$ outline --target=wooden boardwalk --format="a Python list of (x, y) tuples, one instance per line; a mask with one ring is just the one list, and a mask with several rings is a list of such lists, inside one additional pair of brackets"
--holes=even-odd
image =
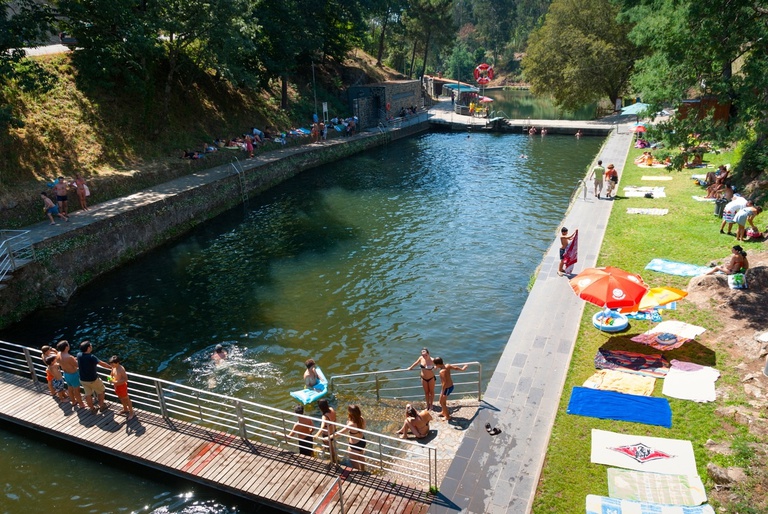
[[(257, 443), (191, 423), (164, 418), (158, 415), (138, 410), (137, 417), (129, 421), (117, 414), (119, 403), (104, 413), (92, 414), (86, 409), (73, 409), (68, 402), (61, 403), (50, 397), (46, 385), (36, 385), (32, 380), (0, 371), (0, 419), (165, 472), (238, 496), (288, 512), (328, 514), (339, 513), (424, 513), (429, 509), (431, 498), (424, 489), (394, 485), (388, 480), (366, 473), (353, 472), (348, 468), (331, 468), (327, 462), (282, 450), (278, 447)], [(342, 493), (339, 502), (339, 487)]]

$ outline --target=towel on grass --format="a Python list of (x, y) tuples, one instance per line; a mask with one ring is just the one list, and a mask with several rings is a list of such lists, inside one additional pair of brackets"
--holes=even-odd
[(648, 193), (652, 194), (654, 198), (661, 198), (666, 197), (665, 191), (665, 187), (637, 186), (628, 186), (624, 188), (623, 196), (628, 197), (636, 197), (643, 198)]
[(646, 396), (650, 396), (653, 392), (655, 384), (655, 378), (651, 377), (628, 373), (617, 370), (599, 370), (584, 382), (583, 387), (587, 388), (619, 392), (621, 393)]
[(609, 350), (601, 348), (597, 351), (594, 361), (596, 369), (612, 369), (647, 376), (658, 378), (664, 378), (671, 364), (660, 354), (656, 354), (646, 355), (641, 353), (617, 350)]
[(626, 192), (629, 191), (634, 191), (646, 193), (647, 192), (656, 192), (657, 190), (664, 191), (664, 187), (646, 186), (635, 186), (626, 186), (622, 189)]
[(651, 473), (615, 468), (608, 468), (608, 488), (610, 497), (620, 499), (667, 504), (694, 506), (699, 505), (707, 501), (705, 489), (700, 477), (696, 475), (691, 476)]
[(642, 175), (641, 180), (650, 181), (670, 181), (674, 178), (670, 176), (643, 176)]
[(672, 360), (670, 369), (665, 379), (662, 391), (663, 395), (675, 398), (697, 402), (712, 402), (716, 400), (715, 383), (720, 375), (719, 371), (713, 368), (676, 360)]
[(567, 411), (568, 414), (653, 425), (671, 428), (672, 424), (672, 415), (670, 406), (667, 399), (599, 390), (581, 387), (573, 387)]
[(594, 495), (588, 495), (586, 499), (586, 514), (715, 514), (714, 509), (707, 504), (698, 506), (689, 506), (669, 505), (644, 502), (638, 502)]
[(628, 319), (641, 320), (656, 322), (657, 323), (662, 321), (662, 318), (659, 312), (655, 309), (649, 311), (641, 311), (630, 313), (624, 314)]
[(690, 338), (677, 337), (677, 339), (671, 344), (657, 341), (657, 337), (663, 333), (652, 332), (654, 333), (646, 333), (635, 336), (630, 339), (631, 341), (646, 345), (661, 351), (666, 351), (675, 349), (680, 347), (687, 342), (691, 340)]
[(646, 269), (662, 273), (679, 276), (697, 276), (702, 275), (711, 269), (709, 267), (683, 263), (661, 259), (654, 259), (644, 268)]
[(669, 212), (668, 209), (648, 208), (627, 208), (627, 214), (636, 214), (657, 215), (665, 215)]
[(671, 333), (684, 338), (693, 339), (705, 332), (707, 330), (702, 327), (675, 320), (669, 320), (664, 322), (663, 322), (648, 330), (646, 333)]
[(701, 196), (692, 196), (693, 199), (700, 202), (713, 202), (717, 199), (713, 198), (709, 198)]
[(706, 178), (706, 174), (692, 174), (690, 178), (696, 180), (705, 180)]
[(652, 437), (643, 435), (621, 434), (592, 428), (591, 449), (591, 462), (601, 464), (646, 472), (677, 475), (697, 475), (696, 461), (691, 441), (685, 440)]

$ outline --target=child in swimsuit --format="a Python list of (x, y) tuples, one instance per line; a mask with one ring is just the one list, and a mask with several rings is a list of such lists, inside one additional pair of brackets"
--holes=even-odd
[(349, 437), (349, 455), (352, 467), (357, 470), (361, 471), (365, 471), (365, 448), (367, 444), (364, 434), (361, 430), (365, 430), (366, 424), (365, 419), (361, 416), (361, 411), (358, 405), (352, 404), (348, 406), (348, 421), (346, 426), (337, 431), (335, 435), (331, 436), (332, 440), (337, 435), (347, 433)]
[(337, 462), (336, 457), (334, 444), (332, 442), (333, 436), (336, 429), (336, 425), (332, 424), (336, 422), (336, 411), (331, 407), (326, 399), (320, 399), (318, 402), (318, 407), (322, 413), (322, 423), (315, 437), (320, 437), (323, 442), (324, 447), (329, 453), (331, 462), (335, 464)]
[(46, 373), (48, 378), (49, 386), (53, 391), (53, 394), (60, 400), (68, 400), (67, 389), (69, 388), (63, 378), (61, 371), (57, 362), (58, 356), (55, 352), (47, 354), (44, 361), (47, 366)]
[(444, 363), (442, 358), (439, 357), (434, 359), (435, 366), (440, 370), (439, 372), (441, 380), (441, 394), (439, 400), (441, 407), (441, 412), (440, 417), (447, 421), (451, 419), (449, 411), (447, 407), (447, 397), (454, 391), (454, 385), (451, 376), (450, 370), (454, 370), (465, 371), (467, 368), (467, 364), (462, 367)]
[(124, 368), (121, 364), (119, 357), (115, 355), (110, 358), (108, 362), (112, 368), (109, 379), (114, 387), (115, 393), (124, 408), (119, 414), (127, 414), (127, 419), (130, 420), (135, 416), (131, 400), (128, 395), (128, 381), (127, 374)]
[[(58, 355), (55, 349), (47, 345), (41, 346), (41, 358), (45, 364), (46, 358), (50, 355)], [(56, 392), (52, 384), (53, 377), (48, 369), (46, 369), (46, 378), (48, 385), (49, 391), (52, 396), (56, 396)]]

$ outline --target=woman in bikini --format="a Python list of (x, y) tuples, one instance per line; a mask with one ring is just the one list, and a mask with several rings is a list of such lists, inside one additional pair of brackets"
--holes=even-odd
[(358, 405), (352, 404), (348, 406), (348, 421), (345, 427), (341, 428), (331, 438), (331, 439), (346, 432), (349, 438), (349, 455), (352, 467), (357, 470), (361, 471), (365, 471), (365, 458), (364, 451), (367, 443), (363, 432), (367, 426), (365, 420), (362, 416)]
[(428, 411), (432, 411), (435, 392), (435, 382), (434, 363), (427, 348), (422, 348), (420, 357), (407, 369), (411, 370), (418, 366), (422, 369), (420, 373), (423, 388), (425, 393), (426, 409)]
[(426, 437), (429, 433), (429, 423), (432, 418), (428, 411), (424, 410), (418, 413), (416, 410), (411, 404), (406, 404), (406, 418), (401, 429), (396, 432), (403, 439), (407, 439), (409, 431), (418, 439)]
[(334, 446), (331, 442), (337, 427), (332, 423), (336, 422), (336, 411), (331, 407), (326, 399), (320, 399), (318, 402), (318, 407), (322, 414), (322, 423), (318, 431), (314, 436), (321, 438), (324, 448), (328, 451), (332, 463), (337, 463), (337, 461)]

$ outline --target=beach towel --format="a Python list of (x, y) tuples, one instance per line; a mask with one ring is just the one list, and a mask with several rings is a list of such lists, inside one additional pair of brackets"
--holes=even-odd
[(627, 214), (636, 214), (657, 215), (665, 215), (669, 212), (668, 209), (648, 208), (627, 208)]
[(653, 195), (653, 198), (661, 198), (666, 197), (665, 191), (665, 187), (637, 186), (628, 186), (624, 188), (623, 196), (630, 198), (636, 197), (643, 198), (648, 194)]
[(623, 188), (625, 192), (629, 191), (646, 192), (656, 192), (657, 190), (664, 191), (665, 187), (643, 186), (626, 186)]
[(573, 387), (567, 411), (568, 414), (646, 424), (672, 428), (672, 415), (670, 406), (667, 399), (599, 390), (581, 387)]
[(601, 464), (646, 472), (677, 475), (697, 475), (696, 462), (691, 441), (683, 440), (653, 437), (642, 435), (621, 434), (592, 428), (591, 462)]
[(709, 198), (701, 196), (692, 196), (693, 199), (700, 202), (713, 202), (717, 199), (713, 198)]
[(638, 167), (643, 168), (668, 168), (670, 165), (662, 163), (655, 163), (651, 165), (643, 164), (637, 164)]
[(628, 319), (641, 320), (656, 322), (661, 322), (662, 318), (659, 312), (655, 309), (650, 311), (641, 311), (630, 313), (626, 313), (625, 315)]
[(669, 397), (703, 403), (716, 401), (715, 383), (720, 375), (719, 371), (713, 368), (676, 360), (672, 360), (670, 369), (663, 385), (662, 394)]
[(670, 181), (674, 178), (670, 176), (643, 176), (642, 175), (641, 180), (650, 181)]
[(691, 506), (669, 505), (644, 502), (637, 502), (630, 500), (625, 500), (594, 495), (588, 495), (586, 499), (586, 514), (715, 514), (714, 509), (707, 504), (698, 506)]
[(709, 267), (683, 263), (661, 259), (654, 259), (644, 268), (646, 269), (662, 273), (679, 276), (698, 276), (703, 274), (710, 270)]
[(616, 370), (599, 370), (584, 382), (583, 386), (587, 388), (619, 392), (621, 393), (645, 396), (650, 396), (653, 392), (656, 378), (638, 375)]
[(691, 340), (690, 338), (677, 337), (673, 335), (667, 335), (667, 333), (648, 333), (640, 334), (631, 338), (631, 341), (646, 345), (661, 351), (666, 351), (675, 349), (680, 347), (687, 342)]
[(662, 355), (658, 354), (645, 355), (641, 353), (616, 350), (609, 350), (601, 348), (597, 351), (594, 361), (596, 369), (612, 369), (647, 376), (658, 378), (664, 378), (668, 371), (670, 364)]
[(608, 468), (608, 482), (609, 496), (613, 498), (637, 501), (679, 505), (694, 506), (699, 505), (707, 501), (705, 489), (700, 477), (696, 475), (674, 475), (642, 472), (616, 468)]
[(684, 338), (693, 339), (702, 334), (707, 330), (702, 327), (675, 320), (668, 320), (648, 330), (646, 333), (671, 333)]
[(691, 179), (698, 180), (705, 180), (706, 178), (706, 174), (692, 174), (691, 177)]

